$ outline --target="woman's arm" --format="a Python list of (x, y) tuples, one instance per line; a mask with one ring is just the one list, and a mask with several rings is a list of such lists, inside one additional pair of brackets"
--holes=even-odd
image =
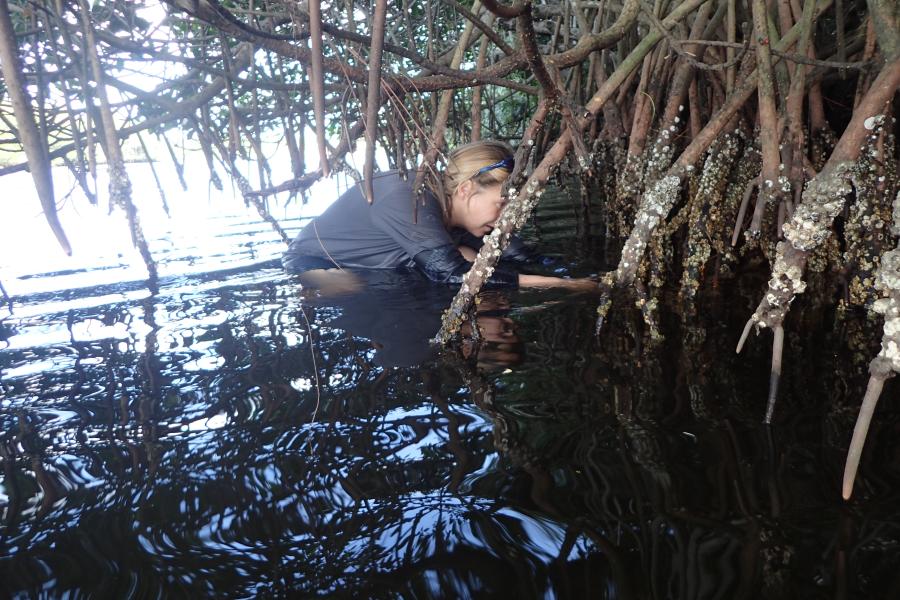
[[(518, 274), (518, 285), (521, 287), (560, 287), (574, 290), (593, 291), (597, 289), (597, 282), (588, 278), (580, 279), (571, 279), (548, 276), (521, 274)], [(475, 260), (477, 253), (473, 248), (464, 245), (457, 247), (459, 251), (469, 264)]]
[[(471, 266), (471, 262), (465, 258), (460, 248), (452, 244), (448, 244), (437, 248), (420, 252), (412, 258), (416, 265), (431, 281), (452, 284), (460, 284)], [(509, 288), (518, 286), (519, 274), (510, 268), (497, 265), (485, 285), (490, 288)]]
[(519, 287), (559, 287), (567, 289), (585, 291), (594, 291), (598, 290), (598, 283), (592, 279), (586, 278), (582, 278), (568, 279), (564, 278), (534, 275), (519, 274)]

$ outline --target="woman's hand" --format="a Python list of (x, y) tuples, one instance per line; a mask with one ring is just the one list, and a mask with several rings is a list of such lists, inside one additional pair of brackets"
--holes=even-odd
[(576, 291), (595, 291), (599, 290), (597, 281), (587, 278), (571, 279), (534, 275), (519, 274), (519, 283), (520, 287), (559, 287)]

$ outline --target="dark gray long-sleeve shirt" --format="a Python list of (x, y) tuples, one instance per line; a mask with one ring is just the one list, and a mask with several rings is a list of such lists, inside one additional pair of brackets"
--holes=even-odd
[[(356, 267), (377, 269), (398, 268), (418, 268), (431, 280), (458, 284), (470, 265), (457, 249), (464, 232), (454, 230), (454, 236), (444, 225), (441, 208), (437, 199), (427, 190), (420, 201), (416, 199), (410, 182), (402, 180), (396, 170), (375, 175), (373, 179), (374, 197), (371, 205), (367, 203), (359, 186), (351, 187), (320, 215), (305, 226), (291, 243), (282, 260), (286, 269), (297, 272), (311, 268)], [(508, 266), (499, 264), (489, 283), (502, 287), (517, 286), (518, 274)], [(515, 238), (504, 257), (523, 263), (530, 255), (521, 241)]]

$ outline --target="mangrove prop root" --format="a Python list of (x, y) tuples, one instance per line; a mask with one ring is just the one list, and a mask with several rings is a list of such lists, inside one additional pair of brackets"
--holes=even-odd
[(767, 406), (764, 422), (767, 424), (771, 423), (777, 398), (778, 389), (782, 371), (782, 361), (784, 345), (784, 328), (781, 324), (773, 328), (773, 344), (770, 375), (770, 383)]
[(861, 456), (873, 414), (880, 397), (886, 378), (872, 374), (869, 379), (866, 390), (854, 428), (845, 464), (842, 483), (842, 497), (846, 500), (851, 498)]
[[(870, 377), (850, 443), (843, 476), (842, 494), (845, 499), (849, 499), (852, 494), (855, 478), (871, 420), (885, 381), (900, 372), (900, 242), (897, 247), (883, 255), (876, 275), (876, 287), (887, 296), (875, 302), (874, 310), (885, 318), (880, 352), (871, 362), (869, 366)], [(900, 191), (894, 201), (892, 234), (900, 238)]]
[[(630, 286), (633, 282), (642, 257), (653, 230), (678, 199), (681, 182), (684, 173), (693, 170), (693, 165), (733, 119), (735, 115), (757, 88), (757, 74), (755, 70), (738, 89), (733, 92), (706, 125), (684, 150), (669, 170), (641, 199), (641, 204), (635, 224), (623, 250), (617, 270), (616, 285), (622, 287)], [(781, 51), (785, 50), (798, 39), (802, 28), (796, 25), (776, 44), (776, 49)], [(826, 1), (821, 6), (822, 11), (830, 3)]]
[(895, 161), (881, 161), (879, 157), (895, 156), (894, 139), (888, 132), (889, 126), (871, 132), (866, 141), (866, 150), (862, 152), (854, 170), (851, 174), (851, 180), (855, 190), (856, 200), (850, 208), (844, 227), (844, 243), (843, 264), (850, 268), (847, 299), (850, 305), (871, 308), (873, 302), (881, 295), (875, 287), (875, 274), (880, 256), (893, 245), (888, 232), (890, 227), (892, 192), (898, 185)]
[(319, 168), (326, 177), (331, 173), (327, 155), (325, 123), (324, 73), (322, 47), (322, 25), (320, 0), (310, 0), (308, 4), (311, 48), (310, 73), (310, 86), (313, 98), (315, 121), (316, 138), (320, 161)]
[(734, 167), (742, 144), (739, 132), (724, 136), (708, 150), (697, 188), (689, 205), (690, 209), (688, 232), (687, 253), (684, 260), (682, 281), (680, 290), (681, 304), (685, 313), (690, 315), (694, 310), (694, 298), (699, 287), (703, 272), (713, 250), (711, 232), (720, 230), (724, 226), (722, 211), (728, 176)]
[(133, 243), (140, 253), (148, 273), (148, 286), (152, 293), (158, 292), (158, 274), (156, 265), (143, 232), (137, 210), (132, 201), (131, 193), (132, 187), (127, 173), (116, 127), (106, 90), (106, 78), (99, 59), (91, 14), (85, 0), (79, 0), (82, 27), (85, 37), (85, 50), (90, 62), (92, 74), (97, 85), (96, 92), (100, 105), (100, 114), (104, 135), (102, 147), (107, 158), (109, 179), (109, 189), (110, 203), (121, 208), (126, 215)]
[(374, 198), (373, 181), (377, 132), (378, 128), (378, 113), (380, 105), (380, 90), (382, 55), (387, 7), (387, 0), (376, 0), (373, 24), (372, 43), (370, 52), (366, 123), (366, 146), (364, 170), (364, 191), (367, 202), (371, 204)]
[(64, 252), (70, 256), (72, 252), (71, 247), (57, 215), (50, 161), (45, 141), (41, 136), (32, 114), (31, 103), (27, 95), (25, 81), (22, 75), (16, 42), (16, 37), (7, 0), (0, 0), (0, 64), (6, 90), (12, 103), (20, 137), (40, 202), (46, 219)]
[(240, 192), (247, 203), (253, 205), (260, 217), (272, 227), (272, 228), (286, 244), (290, 244), (290, 238), (277, 221), (268, 211), (265, 200), (254, 193), (249, 183), (245, 177), (234, 168), (231, 174), (237, 185)]
[(782, 323), (794, 297), (805, 290), (806, 286), (802, 279), (808, 255), (828, 238), (833, 220), (843, 209), (845, 198), (851, 191), (849, 180), (853, 163), (858, 157), (868, 131), (881, 126), (884, 119), (879, 113), (900, 84), (900, 58), (884, 67), (857, 110), (822, 172), (809, 182), (800, 202), (789, 222), (784, 225), (785, 240), (776, 246), (777, 255), (767, 291), (751, 318), (757, 327), (774, 327)]
[(635, 305), (641, 312), (649, 337), (650, 343), (660, 343), (663, 337), (659, 329), (658, 309), (659, 305), (658, 300), (650, 297), (645, 286), (642, 281), (637, 280), (634, 287), (636, 298)]
[(758, 189), (757, 200), (750, 227), (750, 233), (755, 236), (759, 235), (765, 207), (769, 204), (776, 205), (780, 200), (781, 189), (778, 183), (780, 158), (779, 151), (779, 129), (776, 107), (775, 88), (769, 41), (767, 10), (765, 0), (752, 0), (752, 8), (757, 55), (758, 96), (760, 129), (759, 133), (762, 157), (762, 170)]
[[(429, 146), (425, 149), (424, 156), (418, 170), (413, 186), (416, 196), (423, 190), (425, 179), (429, 172), (433, 172), (438, 158), (442, 153), (445, 147), (445, 133), (454, 96), (454, 90), (449, 89), (442, 92), (433, 123)], [(454, 52), (451, 62), (451, 67), (455, 69), (459, 67), (463, 59), (473, 25), (469, 22), (462, 34), (459, 44)], [(475, 0), (471, 11), (477, 15), (482, 5), (479, 0)], [(414, 211), (419, 202), (414, 202)]]
[[(781, 326), (795, 296), (806, 289), (806, 284), (802, 279), (809, 255), (829, 237), (832, 222), (843, 209), (845, 199), (851, 192), (850, 180), (853, 164), (863, 148), (862, 144), (868, 132), (883, 125), (884, 116), (877, 114), (893, 96), (900, 83), (900, 58), (896, 58), (884, 67), (863, 99), (823, 170), (807, 186), (790, 222), (784, 225), (785, 240), (776, 246), (776, 257), (767, 291), (750, 320), (757, 328), (766, 327), (776, 328)], [(777, 382), (769, 386), (777, 391)]]
[(732, 247), (736, 246), (739, 238), (741, 229), (749, 204), (750, 199), (755, 188), (759, 186), (760, 179), (757, 177), (748, 182), (745, 188), (739, 210), (735, 222), (731, 242)]

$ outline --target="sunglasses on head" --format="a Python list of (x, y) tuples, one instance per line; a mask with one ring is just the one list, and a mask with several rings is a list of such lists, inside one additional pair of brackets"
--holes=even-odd
[(488, 165), (478, 170), (475, 176), (477, 176), (495, 169), (499, 168), (503, 168), (509, 171), (512, 171), (514, 167), (514, 159), (512, 156), (508, 156), (500, 161), (493, 164)]

